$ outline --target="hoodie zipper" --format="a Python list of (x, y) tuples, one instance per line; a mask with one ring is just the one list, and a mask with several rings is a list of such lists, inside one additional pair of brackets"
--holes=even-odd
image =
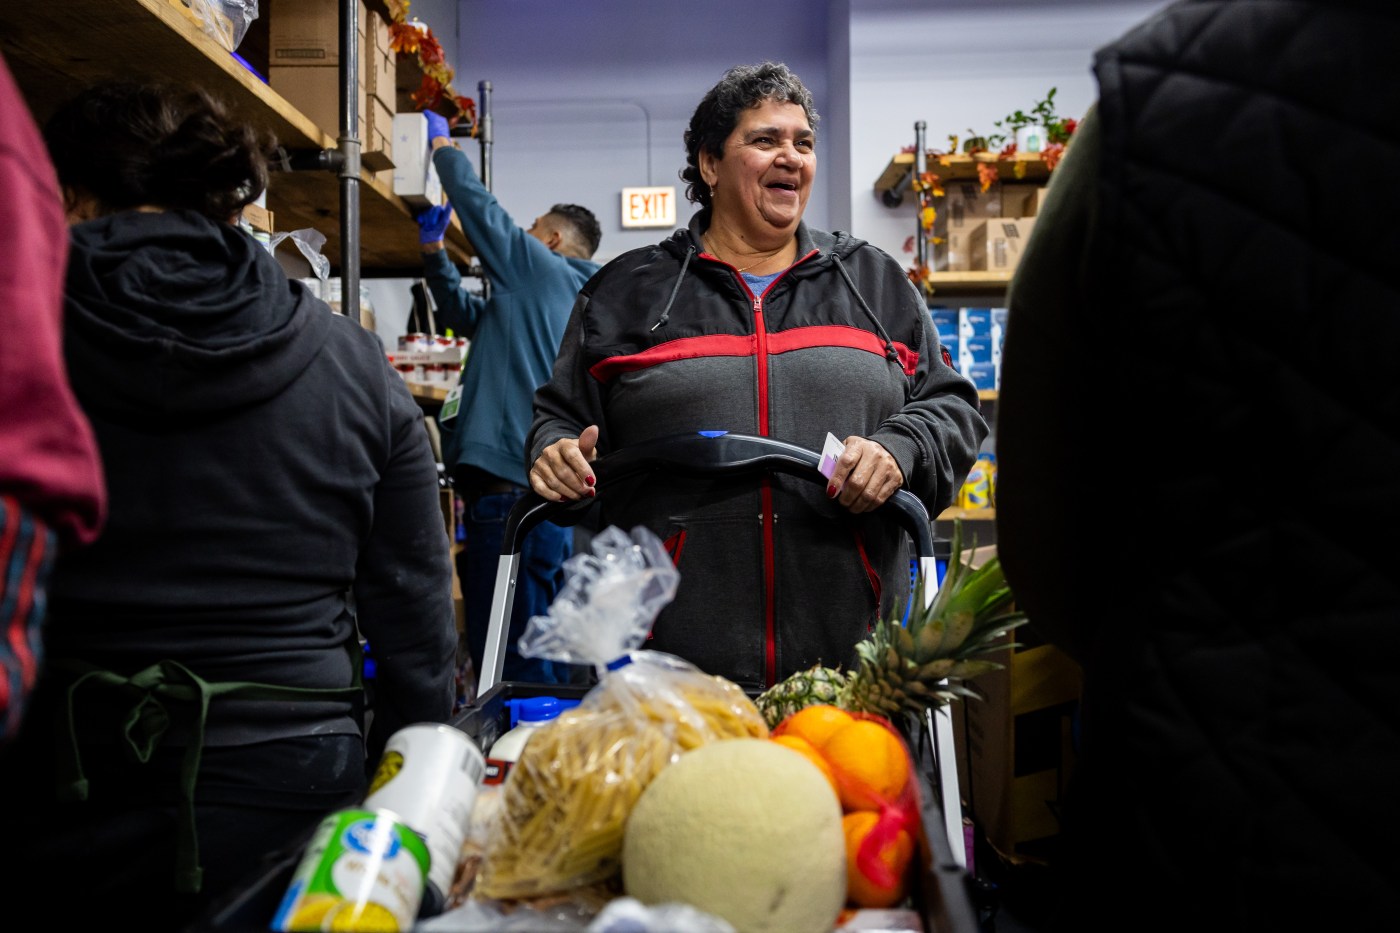
[[(760, 485), (763, 548), (765, 651), (764, 658), (764, 685), (771, 687), (776, 683), (776, 623), (775, 590), (776, 564), (775, 529), (771, 478), (764, 476)], [(763, 294), (755, 296), (747, 283), (733, 266), (720, 260), (714, 260), (729, 267), (751, 301), (755, 328), (758, 406), (758, 434), (764, 437), (769, 437), (768, 394), (769, 389), (768, 368), (768, 334), (763, 314), (764, 296), (788, 275), (791, 269), (817, 255), (819, 251), (814, 249), (799, 258), (768, 285)]]

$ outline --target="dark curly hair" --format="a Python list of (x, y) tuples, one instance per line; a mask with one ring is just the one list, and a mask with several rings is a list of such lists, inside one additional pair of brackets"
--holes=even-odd
[(814, 132), (820, 119), (815, 108), (812, 95), (799, 78), (783, 63), (766, 62), (756, 65), (733, 66), (706, 94), (694, 112), (684, 136), (687, 153), (687, 165), (680, 173), (680, 178), (687, 183), (686, 198), (707, 208), (711, 205), (712, 191), (700, 173), (699, 160), (702, 150), (717, 158), (723, 157), (723, 144), (737, 124), (742, 112), (765, 101), (775, 101), (796, 104), (802, 108)]
[(268, 158), (275, 141), (233, 116), (225, 105), (202, 90), (159, 84), (112, 82), (89, 87), (61, 106), (45, 124), (44, 138), (61, 184), (94, 198), (105, 213), (145, 206), (193, 210), (211, 219), (225, 222), (262, 193), (268, 181)]

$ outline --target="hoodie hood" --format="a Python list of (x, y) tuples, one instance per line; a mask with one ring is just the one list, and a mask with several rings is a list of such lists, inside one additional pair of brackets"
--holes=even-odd
[[(895, 350), (877, 316), (873, 314), (842, 262), (867, 242), (843, 232), (830, 233), (810, 228), (800, 221), (797, 230), (797, 262), (785, 274), (799, 278), (814, 275), (834, 265), (885, 342), (888, 354), (895, 354)], [(704, 209), (693, 216), (687, 229), (678, 229), (660, 246), (682, 261), (668, 299), (652, 329), (656, 330), (667, 323), (671, 309), (693, 259), (703, 251), (702, 234), (710, 224), (710, 209)]]
[(189, 211), (150, 213), (127, 211), (72, 227), (66, 296), (67, 335), (65, 341), (71, 379), (85, 405), (126, 415), (212, 413), (259, 403), (277, 394), (299, 375), (322, 348), (330, 326), (331, 311), (297, 282), (291, 282), (266, 248), (236, 228)]

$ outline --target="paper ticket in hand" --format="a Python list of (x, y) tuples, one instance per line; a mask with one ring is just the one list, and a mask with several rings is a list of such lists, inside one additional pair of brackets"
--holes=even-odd
[(837, 461), (845, 449), (845, 445), (832, 434), (828, 432), (821, 455), (818, 469), (826, 478), (830, 479), (835, 469)]

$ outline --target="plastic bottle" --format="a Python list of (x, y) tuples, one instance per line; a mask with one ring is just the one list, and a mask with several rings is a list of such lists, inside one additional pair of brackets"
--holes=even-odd
[(516, 725), (503, 734), (493, 743), (487, 756), (487, 774), (486, 783), (499, 783), (504, 780), (535, 730), (555, 718), (569, 706), (552, 696), (543, 696), (512, 701), (518, 721)]
[(995, 469), (995, 456), (989, 452), (979, 453), (976, 461), (970, 470), (961, 490), (961, 506), (966, 509), (986, 509), (993, 506), (993, 488)]

